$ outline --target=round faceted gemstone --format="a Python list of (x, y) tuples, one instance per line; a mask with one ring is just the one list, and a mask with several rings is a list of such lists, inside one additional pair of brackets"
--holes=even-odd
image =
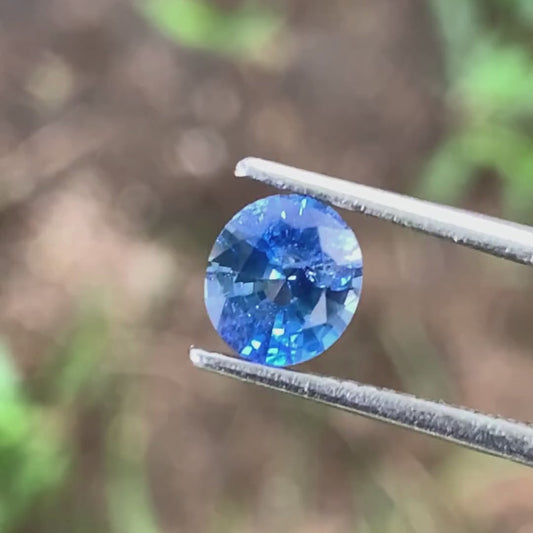
[(208, 313), (213, 324), (223, 339), (245, 359), (272, 366), (293, 365), (310, 359), (320, 354), (338, 339), (352, 318), (359, 300), (362, 282), (362, 260), (360, 247), (354, 233), (332, 208), (312, 198), (299, 195), (276, 195), (259, 200), (245, 207), (230, 220), (218, 237), (210, 254), (205, 283), (205, 300)]

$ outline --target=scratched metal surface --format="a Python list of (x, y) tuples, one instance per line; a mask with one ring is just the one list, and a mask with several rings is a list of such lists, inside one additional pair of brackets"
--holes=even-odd
[(446, 239), (487, 253), (520, 263), (533, 266), (533, 228), (463, 210), (429, 202), (395, 193), (308, 171), (249, 156), (238, 163), (235, 172), (237, 177), (249, 177), (276, 187), (316, 197), (340, 207), (384, 219), (409, 228)]
[(486, 453), (527, 465), (533, 466), (533, 426), (520, 422), (484, 414), (443, 403), (420, 399), (411, 395), (349, 381), (343, 381), (330, 377), (299, 373), (291, 370), (269, 367), (191, 347), (190, 356), (192, 363), (199, 368), (315, 401), (371, 418), (387, 422), (462, 445)]

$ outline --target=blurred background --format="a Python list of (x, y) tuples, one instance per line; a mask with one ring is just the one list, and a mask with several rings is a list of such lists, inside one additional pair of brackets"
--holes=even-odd
[[(370, 421), (195, 370), (188, 360), (188, 345), (228, 351), (208, 321), (203, 302), (203, 279), (207, 255), (221, 227), (240, 207), (273, 191), (259, 184), (232, 178), (233, 165), (245, 155), (254, 155), (523, 222), (533, 223), (533, 2), (529, 0), (284, 0), (270, 2), (189, 0), (0, 0), (0, 532), (212, 533), (284, 532), (427, 533), (533, 533), (533, 471)], [(532, 270), (351, 213), (343, 213), (361, 240), (366, 270), (362, 302), (351, 326), (335, 347), (298, 370), (332, 374), (525, 420), (533, 420), (533, 283)]]

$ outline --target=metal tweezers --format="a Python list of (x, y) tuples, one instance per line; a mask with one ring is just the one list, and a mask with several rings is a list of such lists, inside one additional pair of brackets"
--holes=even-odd
[[(190, 358), (196, 367), (319, 402), (357, 414), (390, 423), (456, 443), (478, 451), (533, 466), (533, 425), (484, 414), (462, 408), (356, 382), (265, 366), (191, 347)], [(248, 177), (276, 187), (315, 197), (345, 209), (357, 211), (525, 265), (533, 266), (533, 227), (521, 225), (463, 210), (437, 204), (257, 158), (250, 157), (238, 162), (235, 173), (239, 177)]]

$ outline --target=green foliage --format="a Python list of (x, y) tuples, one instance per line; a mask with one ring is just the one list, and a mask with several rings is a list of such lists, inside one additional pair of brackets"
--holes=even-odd
[(226, 10), (216, 7), (213, 3), (206, 0), (145, 0), (140, 5), (140, 9), (146, 18), (161, 32), (171, 38), (189, 47), (201, 48), (232, 56), (247, 58), (253, 58), (268, 42), (272, 38), (280, 23), (280, 18), (271, 11), (251, 3), (246, 3), (238, 9)]
[(149, 493), (149, 486), (144, 458), (146, 451), (146, 434), (143, 422), (138, 416), (127, 414), (129, 410), (127, 403), (135, 403), (136, 398), (131, 393), (124, 398), (124, 403), (121, 407), (122, 413), (115, 417), (107, 436), (106, 458), (107, 468), (107, 496), (110, 522), (112, 531), (118, 533), (126, 532), (131, 533), (157, 533), (159, 529), (156, 522), (155, 515)]
[(12, 362), (11, 356), (5, 345), (0, 345), (0, 525), (0, 531), (7, 532), (21, 523), (37, 499), (59, 487), (65, 475), (69, 460), (68, 455), (64, 453), (62, 434), (58, 429), (54, 415), (42, 406), (35, 404), (25, 395), (20, 378)]
[(533, 62), (531, 57), (524, 48), (518, 45), (505, 45), (489, 39), (480, 42), (465, 59), (464, 73), (456, 80), (455, 90), (472, 116), (474, 120), (490, 120), (509, 121), (533, 112)]
[[(503, 205), (505, 213), (531, 221), (533, 214), (533, 137), (530, 132), (533, 122), (533, 56), (515, 26), (526, 23), (533, 25), (533, 4), (528, 0), (499, 0), (495, 2), (496, 8), (504, 6), (512, 16), (507, 23), (509, 27), (493, 28), (488, 20), (487, 6), (478, 0), (432, 0), (434, 11), (442, 29), (449, 81), (449, 100), (461, 117), (460, 123), (435, 153), (427, 168), (422, 180), (422, 194), (441, 201), (457, 202), (482, 170), (491, 170), (501, 177), (504, 192)], [(515, 32), (516, 39), (510, 38)]]
[(69, 332), (63, 342), (61, 351), (56, 355), (45, 381), (51, 385), (49, 395), (54, 402), (64, 405), (70, 405), (83, 393), (97, 398), (105, 386), (105, 374), (102, 369), (109, 347), (109, 326), (104, 303), (98, 298), (82, 301), (80, 309)]
[[(68, 516), (69, 487), (78, 473), (75, 427), (70, 423), (87, 409), (95, 409), (105, 404), (111, 390), (109, 376), (104, 366), (110, 347), (109, 323), (104, 304), (98, 298), (84, 301), (51, 364), (44, 365), (35, 383), (25, 382), (18, 374), (11, 355), (5, 346), (0, 343), (0, 532), (5, 533), (17, 530), (33, 518), (36, 512), (52, 524)], [(90, 523), (90, 508), (86, 517), (78, 509), (68, 527), (69, 531), (83, 531), (83, 524)], [(138, 528), (130, 531), (142, 531)]]

